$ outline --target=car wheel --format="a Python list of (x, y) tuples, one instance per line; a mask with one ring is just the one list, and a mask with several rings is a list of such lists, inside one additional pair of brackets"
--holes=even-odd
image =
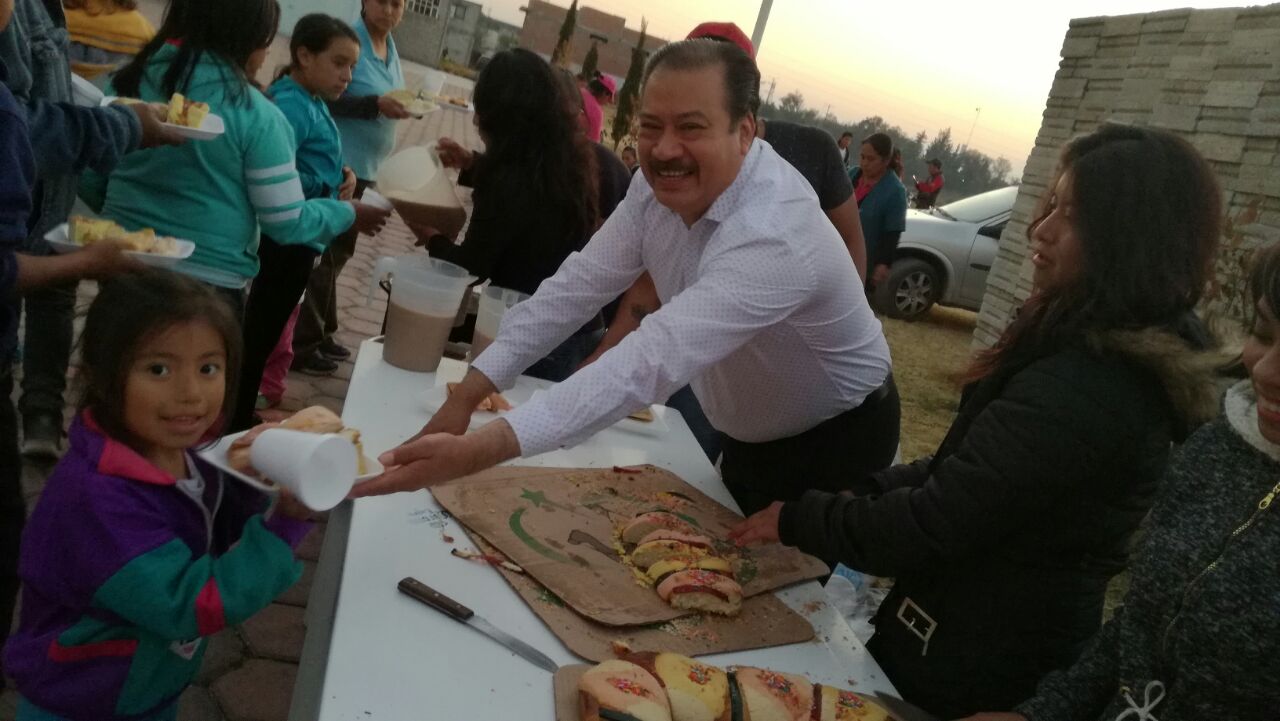
[(895, 261), (891, 267), (888, 280), (875, 290), (877, 305), (881, 312), (893, 318), (907, 320), (913, 320), (923, 315), (938, 299), (941, 289), (941, 277), (936, 267), (929, 262), (916, 258), (905, 258)]

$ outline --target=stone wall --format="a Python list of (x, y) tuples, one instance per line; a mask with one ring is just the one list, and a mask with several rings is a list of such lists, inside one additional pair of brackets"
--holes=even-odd
[(974, 338), (976, 347), (992, 345), (1032, 289), (1026, 230), (1037, 203), (1052, 178), (1060, 149), (1067, 140), (1093, 130), (1105, 120), (1169, 129), (1187, 138), (1212, 162), (1222, 184), (1227, 223), (1216, 273), (1207, 301), (1215, 309), (1238, 317), (1243, 307), (1245, 267), (1256, 248), (1280, 238), (1280, 4), (1241, 9), (1174, 10), (1138, 15), (1073, 20), (1061, 51), (1062, 61), (1050, 92), (1041, 128), (1023, 174), (1023, 184), (992, 270)]

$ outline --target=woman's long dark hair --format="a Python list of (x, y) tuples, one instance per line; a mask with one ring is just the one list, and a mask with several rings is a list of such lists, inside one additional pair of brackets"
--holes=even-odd
[(296, 24), (290, 39), (290, 63), (282, 68), (276, 76), (277, 81), (299, 67), (298, 53), (303, 47), (315, 56), (324, 53), (336, 38), (346, 38), (360, 46), (360, 38), (351, 27), (340, 19), (321, 13), (304, 15)]
[(139, 445), (124, 421), (127, 378), (140, 346), (147, 340), (178, 324), (192, 322), (207, 322), (224, 341), (226, 356), (223, 418), (229, 417), (235, 400), (243, 342), (240, 324), (227, 303), (206, 285), (173, 271), (153, 268), (144, 269), (118, 276), (102, 284), (88, 312), (81, 340), (82, 365), (80, 379), (83, 388), (78, 408), (89, 411), (106, 435), (136, 449)]
[(522, 48), (497, 53), (487, 64), (476, 82), (473, 98), (478, 126), (485, 137), (486, 151), (476, 170), (476, 194), (482, 194), (487, 188), (506, 189), (517, 187), (533, 195), (534, 206), (558, 220), (565, 229), (562, 248), (546, 249), (550, 252), (575, 249), (597, 226), (598, 204), (593, 151), (570, 111), (571, 103), (551, 66), (539, 56)]
[(1146, 128), (1108, 124), (1095, 132), (1072, 141), (1063, 149), (1058, 172), (1027, 235), (1032, 238), (1036, 228), (1048, 215), (1049, 199), (1060, 178), (1070, 171), (1074, 202), (1071, 221), (1082, 248), (1082, 267), (1072, 284), (1033, 295), (993, 349), (979, 355), (966, 378), (980, 379), (1013, 360), (1049, 354), (1089, 332), (1162, 327), (1185, 333), (1185, 316), (1200, 300), (1212, 267), (1221, 231), (1221, 195), (1217, 181), (1207, 161), (1186, 141), (1172, 133)]
[(278, 30), (280, 10), (277, 0), (171, 0), (162, 24), (156, 35), (131, 62), (118, 72), (112, 84), (122, 96), (139, 97), (142, 80), (152, 57), (170, 41), (179, 48), (161, 80), (161, 89), (167, 96), (177, 92), (186, 93), (196, 66), (206, 53), (214, 55), (230, 65), (234, 74), (235, 87), (229, 96), (234, 103), (244, 100), (252, 83), (244, 69), (252, 54), (270, 45)]

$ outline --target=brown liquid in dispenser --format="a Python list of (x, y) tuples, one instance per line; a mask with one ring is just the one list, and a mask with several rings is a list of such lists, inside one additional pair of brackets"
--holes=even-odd
[(387, 326), (383, 354), (384, 360), (397, 367), (414, 372), (434, 372), (438, 367), (449, 335), (453, 327), (455, 315), (437, 316), (413, 311), (391, 302), (388, 306)]

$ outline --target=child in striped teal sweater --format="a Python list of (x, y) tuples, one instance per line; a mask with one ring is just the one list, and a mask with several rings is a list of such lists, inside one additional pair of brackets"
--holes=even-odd
[(327, 197), (307, 200), (295, 164), (295, 139), (282, 111), (252, 85), (245, 69), (260, 61), (275, 35), (279, 12), (275, 0), (223, 0), (173, 4), (155, 39), (113, 80), (113, 93), (165, 103), (175, 91), (206, 104), (223, 120), (227, 131), (216, 139), (132, 155), (108, 177), (94, 175), (82, 181), (81, 196), (94, 208), (128, 228), (151, 227), (159, 233), (193, 241), (197, 248), (192, 256), (176, 269), (237, 296), (259, 272), (258, 247), (261, 232), (284, 244), (303, 244), (322, 251), (328, 240), (352, 226), (358, 213), (354, 204)]

